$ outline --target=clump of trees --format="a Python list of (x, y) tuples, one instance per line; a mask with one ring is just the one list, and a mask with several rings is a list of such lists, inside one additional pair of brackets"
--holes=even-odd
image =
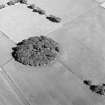
[(21, 63), (25, 65), (36, 66), (34, 67), (43, 66), (47, 65), (56, 60), (58, 53), (59, 55), (60, 49), (59, 44), (55, 41), (52, 39), (45, 36), (34, 36), (36, 37), (31, 37), (27, 39), (20, 41), (22, 42), (17, 43), (17, 46), (12, 48), (12, 56), (16, 61)]
[(104, 83), (100, 84), (93, 84), (92, 81), (88, 80), (85, 80), (83, 81), (85, 85), (89, 86), (89, 88), (92, 92), (102, 96), (105, 96), (105, 84)]

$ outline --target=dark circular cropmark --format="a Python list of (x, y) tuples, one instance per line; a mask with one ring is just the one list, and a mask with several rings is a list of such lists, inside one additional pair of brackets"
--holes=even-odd
[(45, 36), (34, 36), (36, 37), (31, 37), (27, 39), (20, 41), (22, 42), (17, 43), (17, 46), (12, 48), (12, 56), (16, 61), (21, 63), (25, 65), (28, 65), (38, 67), (47, 65), (51, 63), (56, 60), (57, 56), (60, 52), (60, 48), (58, 43), (52, 39)]

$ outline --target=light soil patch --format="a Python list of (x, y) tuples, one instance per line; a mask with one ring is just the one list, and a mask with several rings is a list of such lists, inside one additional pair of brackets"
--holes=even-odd
[(105, 82), (105, 70), (104, 72), (105, 66), (105, 59), (104, 61), (105, 55), (105, 35), (104, 37), (105, 30), (104, 32), (105, 24), (104, 26), (105, 18), (105, 11), (103, 8), (99, 7), (98, 7), (85, 14), (81, 17), (74, 21), (68, 23), (64, 25), (65, 26), (55, 31), (48, 34), (48, 36), (55, 40), (56, 41), (61, 45), (64, 52), (63, 56), (61, 57), (61, 61), (69, 67), (71, 70), (82, 78), (89, 78), (93, 80), (94, 81), (101, 81)]
[[(31, 105), (39, 104), (42, 105), (70, 105), (71, 101), (77, 94), (74, 93), (74, 91), (76, 92), (77, 89), (78, 94), (84, 95), (85, 93), (85, 91), (84, 93), (80, 84), (80, 80), (69, 72), (64, 66), (57, 62), (53, 65), (49, 67), (43, 68), (32, 68), (27, 66), (21, 65), (23, 64), (18, 63), (13, 60), (4, 66), (3, 68), (15, 82), (17, 85), (22, 91), (24, 95), (28, 100)], [(75, 89), (74, 88), (74, 87), (78, 87)]]
[(50, 32), (55, 30), (60, 27), (63, 23), (70, 21), (71, 21), (76, 18), (82, 14), (83, 14), (89, 10), (97, 6), (97, 2), (96, 2), (93, 0), (79, 0), (78, 2), (75, 0), (50, 0), (52, 1), (46, 0), (33, 0), (35, 1), (30, 1), (30, 4), (33, 3), (37, 6), (45, 10), (48, 16), (49, 15), (53, 15), (61, 18), (61, 23), (55, 23), (51, 22), (44, 17), (46, 16), (40, 15), (36, 14), (38, 13), (33, 13), (32, 10), (28, 9), (25, 5), (18, 5), (7, 7), (1, 10), (0, 11), (0, 29), (5, 32), (8, 36), (9, 37), (15, 41), (15, 42), (20, 41), (31, 36), (40, 35), (45, 35)]
[(77, 76), (72, 74), (70, 71), (58, 62), (57, 62), (53, 65), (49, 67), (37, 69), (38, 68), (33, 68), (19, 64), (13, 60), (11, 61), (3, 67), (3, 68), (14, 81), (22, 92), (31, 105), (39, 104), (42, 105), (80, 105), (80, 103), (84, 105), (96, 105), (99, 103), (104, 103), (104, 98), (96, 95), (92, 93), (91, 92), (88, 88), (83, 85), (81, 80), (77, 78)]
[(0, 28), (3, 32), (7, 34), (7, 36), (11, 38), (15, 42), (22, 41), (23, 39), (27, 39), (29, 37), (41, 35), (45, 35), (50, 32), (53, 31), (58, 28), (62, 26), (61, 23), (55, 23), (51, 22), (44, 17), (46, 16), (42, 16), (36, 13), (32, 12), (33, 11), (29, 9), (24, 5), (17, 5), (15, 6), (7, 7), (4, 9), (0, 11)]

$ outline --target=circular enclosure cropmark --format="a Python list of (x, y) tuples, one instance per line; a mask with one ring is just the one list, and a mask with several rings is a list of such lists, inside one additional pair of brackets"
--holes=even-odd
[(58, 43), (52, 39), (45, 36), (34, 36), (36, 37), (31, 37), (27, 39), (20, 41), (22, 42), (17, 43), (17, 46), (12, 48), (12, 56), (15, 60), (16, 61), (25, 65), (36, 66), (34, 67), (46, 66), (50, 64), (55, 61), (60, 52), (60, 48)]

